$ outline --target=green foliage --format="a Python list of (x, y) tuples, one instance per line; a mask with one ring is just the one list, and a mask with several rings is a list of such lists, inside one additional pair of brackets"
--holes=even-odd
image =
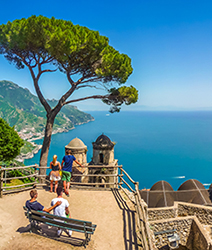
[(125, 83), (129, 76), (133, 70), (131, 64), (131, 60), (126, 54), (121, 54), (116, 50), (108, 44), (108, 38), (99, 34), (99, 32), (90, 30), (88, 28), (77, 25), (64, 21), (67, 25), (62, 25), (58, 28), (59, 32), (54, 36), (57, 36), (57, 45), (51, 41), (50, 53), (56, 58), (62, 71), (71, 75), (78, 73), (82, 74), (85, 78), (92, 79), (96, 78), (104, 83), (114, 81), (121, 83)]
[(46, 53), (48, 53), (47, 49), (49, 48), (49, 43), (53, 35), (57, 28), (55, 23), (54, 18), (50, 19), (40, 16), (39, 17), (33, 16), (29, 17), (31, 18), (26, 19), (24, 18), (20, 20), (15, 20), (12, 22), (8, 22), (5, 26), (3, 23), (0, 27), (0, 52), (4, 54), (7, 59), (11, 62), (15, 64), (18, 69), (24, 68), (24, 64), (22, 58), (29, 60), (34, 57), (32, 55), (39, 54), (45, 56)]
[[(61, 20), (53, 18), (49, 18), (42, 16), (32, 16), (27, 19), (16, 20), (0, 25), (0, 51), (10, 62), (15, 64), (17, 68), (22, 69), (25, 65), (31, 70), (37, 66), (47, 64), (51, 64), (56, 69), (58, 68), (68, 76), (68, 80), (72, 83), (72, 76), (75, 75), (80, 77), (77, 83), (79, 87), (88, 87), (87, 83), (89, 82), (93, 83), (89, 87), (93, 87), (99, 83), (108, 91), (108, 84), (111, 88), (111, 84), (124, 84), (132, 73), (131, 59), (126, 55), (119, 52), (109, 45), (109, 40), (106, 36), (101, 36), (98, 31), (94, 31), (82, 26), (76, 25), (69, 21)], [(118, 103), (128, 103), (128, 105), (135, 102), (122, 101)], [(57, 125), (61, 124), (61, 121), (55, 121)], [(116, 99), (116, 95), (111, 95), (110, 99), (114, 96)], [(109, 102), (104, 102), (108, 104)]]
[(20, 153), (23, 154), (28, 154), (26, 153), (30, 152), (35, 149), (35, 145), (34, 147), (30, 142), (26, 141), (24, 141), (24, 144), (21, 148)]
[[(33, 168), (26, 168), (24, 169), (15, 169), (7, 171), (6, 170), (6, 174), (4, 177), (8, 178), (13, 177), (21, 177), (31, 175), (35, 173), (35, 169)], [(35, 178), (33, 177), (28, 178), (28, 177), (26, 178), (11, 180), (10, 180), (6, 182), (6, 186), (12, 186), (19, 185), (25, 183), (30, 183), (35, 181)], [(7, 168), (24, 166), (24, 164), (19, 162), (15, 160), (12, 161), (0, 162), (0, 166), (1, 165)]]
[(107, 98), (103, 99), (103, 102), (107, 104), (112, 106), (110, 110), (111, 113), (120, 111), (120, 106), (124, 103), (127, 105), (129, 105), (133, 103), (136, 103), (138, 98), (138, 92), (133, 86), (127, 87), (128, 86), (123, 86), (117, 89), (115, 88), (111, 88), (109, 92), (110, 92), (110, 95), (107, 96)]
[[(35, 170), (31, 168), (26, 168), (28, 169), (18, 170), (16, 169), (8, 171), (7, 177), (9, 178), (12, 177), (21, 177), (33, 174), (35, 171)], [(34, 177), (28, 178), (29, 177), (21, 179), (22, 182), (25, 183), (29, 183), (34, 181), (35, 179)]]
[(102, 77), (103, 78), (103, 82), (113, 81), (117, 81), (121, 84), (125, 83), (130, 75), (131, 75), (133, 70), (131, 64), (131, 60), (127, 55), (123, 54), (121, 54), (112, 47), (110, 46), (106, 46), (108, 47), (105, 47), (101, 54), (102, 56), (102, 63), (97, 67), (95, 71), (97, 75)]
[[(119, 52), (109, 45), (109, 41), (107, 37), (100, 35), (98, 31), (93, 31), (85, 27), (75, 25), (71, 22), (57, 19), (40, 16), (32, 16), (26, 19), (25, 18), (4, 24), (0, 25), (0, 51), (10, 63), (14, 63), (19, 70), (27, 66), (31, 74), (38, 98), (44, 107), (47, 113), (47, 124), (53, 124), (55, 120), (55, 126), (61, 126), (63, 117), (61, 115), (56, 121), (55, 118), (60, 111), (62, 107), (68, 103), (94, 98), (104, 100), (105, 103), (112, 105), (111, 112), (119, 111), (122, 104), (124, 103), (128, 105), (137, 101), (138, 95), (137, 91), (132, 86), (127, 88), (117, 88), (117, 85), (124, 84), (132, 73), (131, 59), (126, 55)], [(71, 86), (61, 98), (53, 109), (44, 97), (39, 86), (39, 81), (42, 74), (46, 72), (52, 72), (58, 69), (65, 74)], [(97, 88), (98, 84), (106, 90), (107, 94), (103, 96), (88, 96), (73, 100), (67, 101), (73, 92), (81, 88)], [(41, 157), (40, 164), (43, 165), (47, 164), (47, 153), (49, 148), (51, 136), (45, 136), (41, 153)], [(52, 132), (50, 126), (46, 128), (46, 135)], [(17, 119), (15, 116), (13, 122)]]
[(14, 159), (16, 156), (20, 154), (20, 149), (23, 145), (24, 144), (23, 140), (22, 140), (14, 129), (14, 127), (10, 127), (1, 117), (0, 120), (0, 161), (8, 161)]

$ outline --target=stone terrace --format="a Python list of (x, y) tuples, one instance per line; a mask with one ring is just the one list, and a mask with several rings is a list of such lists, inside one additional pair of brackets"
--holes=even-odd
[[(133, 249), (142, 249), (137, 242), (136, 231), (134, 227), (135, 223), (135, 212), (131, 202), (119, 191), (99, 191), (77, 190), (70, 189), (70, 197), (66, 197), (70, 204), (71, 217), (73, 218), (91, 221), (97, 225), (96, 231), (92, 236), (87, 249), (103, 250), (116, 249), (114, 250)], [(78, 238), (83, 239), (85, 235), (73, 232), (73, 238), (61, 237), (61, 242), (59, 242), (54, 239), (32, 233), (31, 235), (27, 230), (29, 223), (24, 215), (23, 206), (28, 198), (29, 200), (29, 191), (5, 196), (0, 201), (0, 240), (1, 244), (0, 249), (41, 249), (39, 248), (55, 250), (56, 249), (84, 249), (84, 247), (74, 246), (78, 243)], [(43, 190), (38, 190), (38, 201), (42, 203), (45, 207), (49, 207), (51, 200), (57, 195)], [(62, 238), (66, 239), (63, 242)]]

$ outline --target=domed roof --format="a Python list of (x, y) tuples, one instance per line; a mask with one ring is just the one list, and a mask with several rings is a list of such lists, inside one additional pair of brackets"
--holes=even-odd
[(159, 181), (153, 185), (150, 190), (153, 191), (162, 190), (173, 191), (173, 188), (172, 187), (168, 182), (164, 181)]
[(173, 206), (174, 204), (174, 198), (172, 193), (169, 193), (167, 192), (162, 195), (164, 196), (160, 198), (154, 207), (166, 207)]
[[(140, 190), (140, 193), (142, 198), (147, 204), (149, 208), (162, 207), (173, 206), (174, 202), (175, 201), (182, 202), (186, 202), (195, 204), (206, 205), (210, 205), (212, 204), (210, 199), (208, 190), (205, 189), (204, 185), (197, 180), (191, 179), (186, 181), (181, 185), (177, 191), (174, 191), (170, 184), (168, 182), (164, 181), (160, 181), (154, 184), (150, 190), (149, 191), (145, 190)], [(212, 197), (212, 190), (211, 192), (211, 199)]]
[(112, 142), (111, 141), (106, 135), (103, 134), (101, 135), (97, 138), (95, 142), (91, 143), (93, 144), (93, 148), (96, 149), (112, 149), (114, 147), (114, 143)]
[(204, 185), (197, 180), (193, 179), (192, 179), (185, 181), (179, 188), (178, 190), (180, 191), (180, 190), (184, 191), (182, 190), (188, 190), (199, 189), (203, 189), (203, 190), (205, 189)]
[(205, 189), (204, 185), (197, 180), (193, 179), (190, 179), (183, 183), (179, 188), (177, 192), (178, 192), (178, 200), (181, 201), (185, 201), (189, 199), (189, 201), (188, 202), (196, 204), (204, 205), (207, 204), (211, 204), (208, 191)]
[(87, 145), (86, 147), (85, 144), (82, 142), (83, 141), (78, 138), (74, 138), (76, 139), (71, 140), (68, 145), (65, 146), (66, 149), (87, 149)]

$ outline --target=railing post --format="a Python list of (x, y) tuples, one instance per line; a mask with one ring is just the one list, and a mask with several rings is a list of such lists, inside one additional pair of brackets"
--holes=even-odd
[[(47, 166), (43, 167), (39, 165), (38, 169), (39, 167), (39, 172), (38, 179), (40, 184), (44, 184), (45, 186), (46, 180), (46, 175), (47, 177), (46, 172), (48, 167)], [(43, 173), (42, 169), (45, 169), (45, 175), (43, 175), (42, 171)]]
[[(37, 184), (38, 176), (38, 169), (37, 171), (38, 165), (36, 163), (34, 169), (35, 167), (35, 181)], [(35, 189), (37, 185), (35, 183), (34, 187)]]
[(1, 165), (0, 167), (0, 198), (4, 197), (3, 196), (3, 171)]
[[(121, 178), (119, 176), (119, 180), (118, 185), (121, 186), (122, 186), (123, 183)], [(121, 164), (120, 169), (120, 176), (123, 176), (122, 166), (123, 167)]]

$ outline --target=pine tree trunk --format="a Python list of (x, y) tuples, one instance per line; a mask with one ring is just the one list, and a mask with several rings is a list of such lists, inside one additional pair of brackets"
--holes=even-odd
[[(45, 133), (43, 143), (40, 157), (40, 161), (39, 166), (42, 167), (47, 167), (47, 163), (49, 150), (51, 139), (53, 127), (55, 116), (54, 116), (50, 114), (50, 115), (47, 116), (47, 120), (45, 129)], [(40, 168), (39, 173), (39, 175), (46, 175), (46, 168)], [(45, 177), (41, 177), (40, 180), (41, 183), (44, 183), (45, 181)]]

